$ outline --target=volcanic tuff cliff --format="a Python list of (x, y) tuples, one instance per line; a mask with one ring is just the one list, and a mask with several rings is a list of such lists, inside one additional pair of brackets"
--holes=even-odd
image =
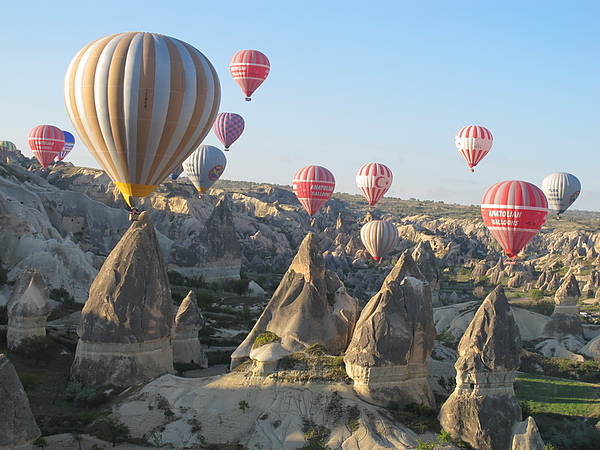
[[(336, 194), (315, 217), (314, 228), (289, 187), (219, 180), (208, 195), (198, 198), (192, 184), (182, 177), (175, 182), (167, 179), (152, 195), (141, 202), (141, 209), (147, 211), (156, 227), (158, 239), (168, 268), (189, 276), (202, 275), (208, 280), (215, 276), (237, 276), (238, 267), (244, 270), (259, 267), (278, 269), (289, 265), (301, 241), (308, 231), (316, 232), (320, 240), (327, 268), (337, 273), (352, 294), (366, 301), (379, 287), (391, 268), (387, 264), (373, 265), (358, 236), (358, 230), (366, 215), (395, 221), (402, 240), (388, 258), (395, 261), (403, 250), (427, 241), (437, 257), (440, 268), (460, 266), (472, 267), (486, 259), (490, 268), (503, 256), (480, 219), (478, 208), (414, 200), (382, 199), (372, 211), (359, 195)], [(80, 303), (85, 300), (90, 285), (102, 263), (128, 227), (127, 215), (120, 195), (103, 171), (58, 164), (47, 173), (39, 172), (32, 160), (21, 155), (11, 159), (9, 164), (0, 163), (0, 242), (6, 250), (0, 258), (12, 281), (24, 270), (35, 267), (44, 274), (51, 288), (65, 287)], [(571, 212), (558, 222), (554, 218), (526, 248), (530, 258), (535, 260), (537, 268), (553, 268), (558, 261), (575, 269), (576, 273), (598, 257), (596, 248), (600, 235), (584, 215)], [(528, 283), (527, 276), (516, 274), (512, 284)], [(568, 230), (569, 214), (582, 222)], [(219, 267), (216, 272), (207, 269), (207, 265)], [(219, 201), (223, 202), (221, 210), (214, 211)], [(230, 246), (239, 243), (239, 252)], [(221, 249), (227, 249), (226, 254), (218, 254)], [(224, 194), (228, 200), (220, 200)]]

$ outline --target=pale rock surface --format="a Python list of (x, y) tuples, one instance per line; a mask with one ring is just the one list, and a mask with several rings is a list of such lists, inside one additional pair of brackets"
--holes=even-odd
[(207, 357), (201, 346), (198, 333), (200, 329), (204, 326), (205, 320), (197, 304), (196, 297), (193, 290), (190, 290), (188, 294), (183, 300), (179, 307), (175, 317), (175, 333), (172, 341), (173, 353), (173, 362), (190, 363), (194, 363), (199, 365), (204, 368), (208, 368), (208, 362)]
[(544, 450), (545, 446), (534, 419), (530, 416), (525, 420), (517, 423), (513, 428), (513, 436), (511, 450)]
[(486, 273), (488, 269), (487, 264), (485, 260), (481, 260), (483, 261), (479, 261), (473, 269), (471, 276), (472, 279), (477, 280), (484, 276), (485, 276)]
[(41, 433), (30, 408), (29, 401), (16, 371), (14, 367), (6, 355), (0, 353), (0, 449), (12, 449), (31, 448), (32, 441), (41, 435)]
[(579, 362), (582, 362), (586, 359), (581, 355), (573, 352), (565, 348), (558, 340), (554, 339), (548, 339), (538, 343), (535, 347), (536, 351), (544, 356), (549, 357), (556, 357), (568, 359)]
[(173, 352), (171, 344), (174, 325), (174, 311), (167, 274), (154, 228), (147, 214), (143, 211), (137, 222), (132, 222), (131, 226), (106, 260), (91, 287), (89, 298), (84, 307), (78, 329), (79, 340), (71, 373), (87, 387), (98, 387), (109, 383), (119, 386), (129, 386), (173, 371)]
[(583, 347), (581, 348), (580, 353), (593, 359), (600, 362), (600, 335), (594, 338), (590, 341)]
[(436, 305), (439, 301), (439, 294), (441, 287), (441, 283), (442, 277), (437, 258), (428, 240), (418, 244), (412, 253), (412, 257), (421, 272), (429, 284), (432, 298), (432, 303)]
[(363, 398), (369, 402), (383, 406), (395, 403), (401, 407), (414, 402), (434, 406), (435, 402), (427, 379), (428, 363), (434, 347), (434, 339), (436, 334), (433, 318), (431, 295), (429, 285), (408, 252), (404, 252), (385, 280), (379, 292), (367, 303), (360, 316), (344, 358), (347, 374), (354, 382), (354, 389)]
[(46, 336), (46, 320), (52, 310), (51, 304), (49, 300), (48, 288), (41, 274), (36, 270), (29, 270), (22, 273), (17, 280), (10, 298), (7, 304), (8, 323), (7, 338), (7, 344), (9, 349), (14, 349), (18, 347), (24, 339), (36, 336)]
[(465, 333), (458, 346), (459, 358), (455, 365), (457, 373), (455, 390), (441, 408), (439, 417), (442, 427), (453, 436), (480, 450), (495, 450), (509, 448), (512, 440), (511, 434), (507, 433), (521, 418), (521, 411), (516, 398), (513, 385), (520, 362), (520, 355), (522, 348), (521, 338), (503, 289), (499, 286), (485, 299)]
[(555, 300), (556, 304), (552, 315), (550, 319), (546, 324), (543, 331), (543, 336), (560, 338), (569, 335), (580, 337), (583, 335), (583, 330), (581, 320), (578, 313), (578, 301), (581, 295), (577, 280), (574, 274), (572, 274), (565, 279), (558, 289), (555, 295)]
[(324, 259), (316, 235), (312, 232), (307, 234), (289, 268), (262, 314), (247, 337), (232, 354), (232, 369), (249, 357), (256, 337), (264, 331), (269, 331), (277, 335), (281, 340), (281, 347), (289, 353), (302, 351), (307, 347), (317, 343), (323, 345), (331, 355), (338, 355), (347, 348), (358, 314), (358, 300), (348, 294), (343, 284), (335, 273), (326, 269)]
[[(193, 448), (202, 442), (238, 444), (246, 448), (270, 450), (295, 450), (306, 444), (302, 424), (311, 420), (315, 427), (324, 427), (328, 432), (323, 444), (331, 448), (348, 450), (359, 449), (393, 449), (405, 450), (416, 448), (418, 436), (405, 427), (389, 420), (389, 416), (376, 407), (357, 399), (351, 387), (343, 383), (320, 384), (315, 382), (301, 385), (275, 381), (270, 377), (265, 378), (247, 377), (246, 374), (233, 372), (222, 376), (197, 379), (186, 379), (167, 374), (151, 382), (114, 408), (113, 416), (129, 427), (137, 438), (150, 436), (155, 432), (159, 432), (165, 444), (169, 444), (175, 448)], [(239, 406), (241, 400), (248, 404), (248, 409), (242, 410)], [(166, 408), (175, 414), (169, 418), (165, 417)], [(352, 427), (348, 426), (352, 417)]]

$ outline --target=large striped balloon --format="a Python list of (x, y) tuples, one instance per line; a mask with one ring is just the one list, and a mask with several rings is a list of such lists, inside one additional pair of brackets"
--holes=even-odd
[(206, 192), (221, 176), (225, 169), (227, 160), (224, 154), (219, 148), (209, 145), (202, 145), (197, 148), (182, 165), (188, 177), (195, 187), (200, 195)]
[(358, 170), (356, 177), (356, 182), (359, 188), (368, 201), (370, 206), (374, 206), (380, 199), (390, 188), (393, 180), (393, 175), (391, 170), (385, 165), (378, 163), (367, 163)]
[(267, 57), (259, 51), (253, 50), (243, 50), (236, 53), (232, 58), (229, 65), (231, 75), (241, 88), (246, 96), (245, 101), (251, 101), (250, 97), (258, 87), (262, 84), (269, 74), (270, 70), (270, 63)]
[(215, 134), (225, 147), (225, 151), (228, 151), (230, 146), (240, 137), (244, 130), (245, 126), (245, 122), (241, 115), (234, 113), (219, 113), (213, 125), (213, 130)]
[(57, 156), (56, 159), (60, 161), (63, 161), (66, 156), (70, 153), (73, 148), (75, 144), (75, 140), (74, 136), (70, 132), (63, 130), (62, 130), (65, 138), (65, 142), (63, 147), (62, 149)]
[(64, 94), (68, 113), (78, 134), (130, 204), (130, 197), (143, 197), (151, 194), (162, 181), (197, 148), (210, 130), (218, 111), (220, 100), (220, 85), (216, 71), (208, 59), (194, 47), (177, 39), (157, 34), (138, 32), (129, 32), (108, 36), (97, 40), (84, 47), (70, 63), (65, 77)]
[(360, 237), (367, 250), (371, 255), (375, 261), (380, 262), (383, 257), (395, 247), (399, 240), (399, 235), (398, 230), (394, 223), (382, 220), (372, 220), (363, 225), (360, 231)]
[(50, 125), (39, 125), (31, 130), (28, 139), (29, 145), (33, 153), (41, 165), (45, 169), (51, 164), (62, 149), (65, 142), (64, 134), (58, 127)]
[(491, 149), (493, 142), (493, 137), (490, 131), (481, 126), (472, 125), (461, 128), (455, 136), (455, 143), (458, 150), (466, 160), (472, 172), (474, 171), (473, 167), (475, 167)]
[(539, 231), (545, 222), (548, 215), (548, 202), (542, 190), (533, 184), (523, 181), (512, 180), (497, 183), (488, 189), (482, 198), (481, 211), (484, 223), (509, 257), (514, 260), (518, 254)]
[(330, 198), (335, 188), (335, 179), (332, 173), (327, 169), (321, 166), (311, 165), (303, 168), (296, 172), (293, 179), (292, 186), (293, 191), (302, 205), (310, 216), (316, 213)]
[(569, 173), (563, 172), (557, 172), (547, 176), (542, 180), (541, 188), (547, 198), (550, 208), (557, 213), (558, 217), (569, 208), (572, 203), (578, 198), (581, 190), (581, 184), (577, 177)]

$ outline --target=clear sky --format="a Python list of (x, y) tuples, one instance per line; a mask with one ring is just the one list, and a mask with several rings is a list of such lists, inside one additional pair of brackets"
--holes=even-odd
[[(63, 101), (62, 82), (69, 62), (83, 46), (101, 37), (125, 31), (144, 31), (165, 34), (188, 42), (207, 56), (218, 71), (222, 88), (221, 111), (242, 114), (247, 129), (227, 154), (228, 162), (223, 178), (290, 185), (294, 172), (310, 163), (327, 167), (337, 178), (336, 192), (360, 193), (355, 183), (356, 170), (367, 162), (383, 162), (394, 171), (394, 183), (387, 196), (479, 205), (485, 189), (497, 182), (516, 178), (538, 184), (550, 173), (564, 171), (576, 175), (582, 183), (582, 194), (572, 208), (600, 211), (600, 88), (600, 1), (529, 0), (511, 1), (414, 0), (380, 1), (275, 0), (159, 1), (149, 0), (55, 1), (2, 1), (0, 111), (0, 140), (11, 140), (26, 156), (32, 156), (26, 140), (31, 128), (48, 123), (73, 132)], [(271, 74), (248, 103), (229, 73), (228, 64), (233, 54), (242, 49), (258, 49), (270, 57)], [(472, 174), (454, 146), (454, 134), (465, 125), (483, 125), (494, 134), (494, 146)], [(100, 167), (76, 135), (77, 144), (67, 159), (80, 166)], [(223, 147), (211, 131), (203, 143)]]

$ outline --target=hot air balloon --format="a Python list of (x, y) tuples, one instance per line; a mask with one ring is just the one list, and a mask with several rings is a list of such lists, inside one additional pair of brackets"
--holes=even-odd
[(183, 173), (184, 169), (182, 164), (181, 164), (171, 173), (170, 177), (173, 181), (177, 180), (179, 176)]
[(57, 127), (50, 125), (40, 125), (31, 130), (28, 139), (29, 145), (34, 155), (42, 166), (44, 170), (52, 163), (64, 146), (65, 140), (63, 132)]
[(183, 164), (184, 169), (188, 177), (196, 188), (200, 195), (207, 191), (221, 176), (225, 169), (227, 161), (225, 155), (219, 148), (209, 145), (202, 145), (197, 148)]
[(385, 165), (378, 163), (369, 163), (362, 166), (358, 171), (356, 177), (356, 182), (365, 197), (368, 201), (370, 206), (374, 206), (389, 189), (391, 186), (393, 179), (392, 171)]
[(213, 130), (215, 134), (225, 147), (225, 151), (228, 151), (230, 146), (239, 138), (244, 130), (245, 124), (244, 119), (239, 114), (233, 113), (219, 113), (213, 125)]
[(461, 128), (455, 136), (455, 143), (458, 150), (466, 160), (472, 172), (473, 172), (475, 167), (491, 149), (493, 142), (493, 138), (491, 132), (484, 127), (471, 125)]
[(0, 147), (4, 148), (7, 151), (15, 152), (17, 149), (16, 145), (13, 142), (5, 140), (1, 140), (3, 141), (0, 141)]
[(294, 176), (292, 184), (292, 188), (294, 193), (306, 211), (311, 216), (317, 212), (328, 200), (331, 196), (335, 188), (335, 179), (332, 173), (327, 169), (321, 166), (311, 165), (298, 170)]
[(216, 71), (208, 59), (198, 50), (185, 42), (164, 35), (141, 32), (127, 32), (101, 38), (84, 47), (71, 62), (65, 75), (64, 94), (67, 111), (79, 136), (122, 193), (129, 205), (134, 206), (131, 198), (147, 196), (194, 151), (210, 131), (220, 105), (220, 85)]
[(398, 228), (392, 222), (381, 220), (372, 220), (363, 225), (360, 231), (360, 237), (367, 250), (371, 255), (375, 261), (380, 262), (385, 255), (395, 247), (399, 240)]
[(497, 183), (488, 189), (482, 198), (481, 211), (485, 225), (501, 246), (510, 259), (507, 263), (514, 264), (518, 254), (539, 231), (545, 222), (548, 214), (548, 202), (542, 190), (533, 184), (523, 181), (512, 180)]
[(70, 152), (73, 148), (75, 144), (75, 139), (73, 135), (69, 132), (64, 130), (62, 130), (65, 138), (65, 142), (63, 147), (62, 149), (57, 156), (56, 159), (60, 161), (63, 161), (64, 159)]
[(578, 197), (580, 193), (581, 187), (580, 181), (572, 174), (564, 172), (557, 172), (547, 176), (542, 180), (541, 188), (547, 198), (550, 208), (557, 213), (559, 219), (561, 214), (566, 211), (570, 206)]
[(234, 79), (239, 85), (246, 96), (245, 101), (251, 101), (250, 97), (258, 87), (262, 84), (269, 74), (270, 70), (270, 64), (268, 58), (261, 52), (254, 50), (243, 50), (236, 53), (231, 60), (229, 66), (230, 72)]

